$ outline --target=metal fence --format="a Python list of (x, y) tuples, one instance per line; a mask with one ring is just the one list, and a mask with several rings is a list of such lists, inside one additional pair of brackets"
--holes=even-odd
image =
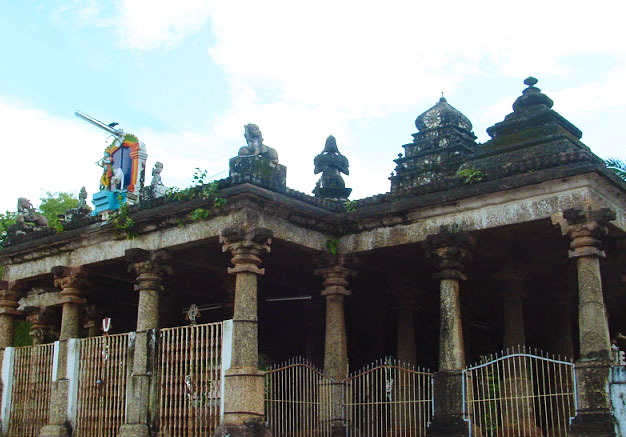
[(188, 436), (211, 435), (219, 423), (220, 419), (221, 385), (221, 359), (223, 322), (162, 329), (159, 336), (158, 359), (158, 404), (156, 422), (159, 436)]
[(472, 435), (507, 437), (520, 436), (534, 437), (539, 436), (567, 436), (570, 418), (574, 416), (576, 407), (574, 365), (570, 361), (522, 346), (506, 350), (501, 353), (484, 358), (482, 362), (464, 370), (464, 394), (466, 401), (466, 417), (472, 424)]
[(424, 436), (433, 413), (433, 376), (431, 372), (391, 358), (375, 362), (361, 370), (350, 375), (346, 381), (346, 399), (345, 403), (348, 429), (360, 431), (360, 435), (375, 436), (405, 436), (409, 437)]
[(81, 339), (80, 342), (77, 410), (75, 435), (82, 437), (111, 437), (116, 436), (125, 419), (126, 397), (127, 361), (129, 334), (122, 334)]
[(275, 437), (300, 437), (311, 436), (322, 437), (331, 436), (332, 399), (331, 381), (325, 378), (322, 372), (304, 358), (298, 357), (278, 365), (273, 366), (265, 373), (265, 418)]
[(13, 385), (11, 399), (11, 409), (9, 424), (8, 436), (15, 437), (34, 437), (38, 435), (42, 427), (48, 422), (53, 362), (54, 344), (46, 344), (36, 346), (18, 347), (14, 349)]

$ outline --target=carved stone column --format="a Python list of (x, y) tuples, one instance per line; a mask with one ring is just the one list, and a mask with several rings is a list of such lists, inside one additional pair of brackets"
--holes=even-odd
[(462, 371), (465, 366), (465, 360), (459, 291), (460, 287), (459, 281), (466, 279), (463, 262), (469, 256), (468, 245), (473, 242), (471, 236), (464, 234), (453, 234), (443, 231), (441, 233), (428, 237), (426, 246), (430, 256), (435, 260), (437, 270), (434, 276), (440, 280), (440, 311), (439, 354), (439, 371), (434, 374), (434, 387), (435, 413), (428, 431), (428, 436), (469, 436), (469, 428), (463, 417), (463, 390)]
[(149, 437), (150, 433), (150, 426), (154, 418), (150, 405), (151, 385), (155, 382), (152, 378), (154, 367), (154, 347), (159, 318), (159, 295), (163, 290), (163, 277), (173, 272), (169, 264), (171, 257), (167, 252), (161, 250), (152, 252), (140, 249), (128, 249), (126, 253), (126, 258), (129, 263), (129, 270), (133, 270), (137, 274), (135, 288), (139, 293), (136, 335), (135, 340), (132, 373), (127, 385), (126, 423), (120, 428), (119, 436), (130, 437)]
[(95, 337), (101, 335), (102, 329), (101, 324), (104, 317), (103, 313), (94, 305), (90, 305), (85, 308), (84, 315), (85, 324), (84, 322), (83, 328), (88, 330), (87, 337)]
[(52, 384), (49, 419), (48, 424), (41, 429), (40, 437), (58, 437), (71, 435), (67, 416), (68, 406), (69, 381), (67, 373), (68, 344), (67, 340), (78, 337), (79, 331), (79, 319), (80, 305), (87, 301), (82, 297), (83, 291), (90, 285), (85, 278), (86, 274), (83, 269), (59, 266), (52, 269), (55, 287), (62, 288), (60, 293), (62, 308), (62, 319), (58, 353), (57, 370), (57, 379)]
[(550, 311), (550, 316), (553, 322), (551, 327), (552, 331), (552, 344), (551, 351), (563, 358), (573, 359), (574, 355), (574, 347), (572, 331), (572, 295), (564, 291), (555, 291), (550, 300), (552, 307)]
[(352, 293), (346, 288), (349, 284), (348, 278), (355, 273), (341, 265), (336, 265), (329, 267), (317, 269), (315, 273), (323, 277), (321, 294), (326, 300), (326, 317), (324, 363), (324, 375), (332, 381), (320, 390), (330, 390), (332, 393), (325, 393), (334, 401), (329, 413), (332, 416), (324, 419), (332, 421), (332, 436), (342, 436), (346, 434), (345, 412), (342, 405), (344, 386), (343, 380), (347, 377), (348, 371), (347, 338), (346, 333), (344, 307), (344, 298)]
[(32, 339), (32, 345), (38, 345), (43, 344), (46, 334), (52, 331), (52, 324), (50, 320), (49, 308), (31, 308), (24, 311), (27, 313), (26, 320), (30, 323), (31, 327), (29, 335)]
[[(536, 426), (533, 397), (534, 393), (531, 371), (532, 367), (524, 357), (510, 358), (514, 364), (506, 366), (501, 387), (502, 392), (501, 396), (511, 400), (506, 401), (506, 407), (503, 411), (503, 422), (502, 427), (499, 431), (501, 435), (510, 435), (522, 432), (527, 437), (543, 436), (541, 429)], [(503, 347), (511, 353), (519, 351), (519, 347), (526, 345), (523, 302), (525, 296), (524, 287), (525, 278), (521, 272), (511, 269), (503, 269), (492, 277), (501, 287), (501, 293), (503, 300)]]
[(258, 369), (258, 322), (257, 299), (257, 278), (265, 273), (264, 269), (260, 268), (262, 252), (269, 252), (272, 233), (266, 229), (245, 230), (238, 228), (223, 231), (220, 240), (223, 245), (223, 252), (231, 252), (233, 268), (228, 268), (228, 272), (236, 276), (234, 311), (233, 315), (232, 352), (230, 367), (225, 376), (224, 399), (224, 419), (214, 436), (250, 437), (267, 436), (272, 435), (264, 423), (264, 373)]
[[(0, 280), (0, 363), (3, 363), (4, 353), (4, 349), (13, 345), (14, 341), (15, 323), (15, 319), (23, 313), (17, 309), (19, 305), (18, 302), (22, 295), (21, 289), (13, 282), (4, 281)], [(0, 382), (0, 397), (4, 389)]]
[(399, 361), (415, 365), (417, 361), (417, 356), (415, 336), (415, 322), (414, 315), (416, 308), (416, 299), (408, 295), (394, 295), (394, 307), (397, 317), (397, 341), (396, 356)]
[[(18, 302), (22, 295), (22, 291), (16, 284), (5, 281), (0, 281), (0, 351), (13, 345), (15, 326), (15, 319), (20, 316), (23, 313), (17, 309), (19, 305)], [(0, 360), (2, 357), (0, 354)]]
[(611, 410), (611, 403), (608, 391), (611, 352), (609, 332), (604, 302), (599, 259), (605, 257), (605, 253), (601, 250), (601, 238), (606, 235), (608, 222), (615, 219), (615, 212), (608, 209), (590, 210), (571, 209), (563, 212), (562, 216), (554, 216), (552, 221), (560, 226), (562, 233), (570, 239), (569, 257), (576, 260), (578, 273), (580, 356), (576, 364), (578, 406), (577, 413), (570, 427), (570, 436), (616, 436)]

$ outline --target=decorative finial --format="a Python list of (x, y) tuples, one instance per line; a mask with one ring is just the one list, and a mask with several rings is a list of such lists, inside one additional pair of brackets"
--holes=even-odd
[(524, 80), (524, 84), (529, 87), (522, 91), (522, 95), (514, 102), (513, 107), (514, 112), (524, 111), (530, 108), (536, 108), (542, 105), (549, 109), (553, 107), (553, 101), (548, 97), (542, 93), (540, 89), (534, 86), (538, 83), (538, 79), (530, 76)]
[(523, 83), (531, 87), (538, 83), (538, 79), (535, 78), (531, 76), (529, 76), (529, 77), (525, 79)]

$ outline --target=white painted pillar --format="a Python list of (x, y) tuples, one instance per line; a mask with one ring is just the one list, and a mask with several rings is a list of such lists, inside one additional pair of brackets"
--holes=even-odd
[(3, 387), (0, 414), (1, 429), (2, 435), (7, 435), (8, 432), (10, 415), (13, 377), (14, 351), (14, 347), (6, 347), (4, 350), (3, 360), (2, 364), (0, 377), (1, 377)]
[(75, 338), (68, 341), (67, 371), (66, 376), (69, 381), (67, 411), (68, 419), (72, 426), (74, 430), (76, 426), (76, 417), (78, 394), (79, 361), (80, 353), (80, 340)]
[(221, 373), (220, 408), (220, 423), (223, 423), (224, 413), (224, 397), (225, 377), (226, 371), (230, 368), (231, 362), (233, 338), (232, 334), (233, 330), (233, 320), (227, 320), (223, 322), (222, 331), (222, 342)]

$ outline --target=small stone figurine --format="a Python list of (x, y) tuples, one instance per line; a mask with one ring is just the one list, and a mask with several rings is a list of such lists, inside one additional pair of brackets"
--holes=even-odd
[(345, 188), (345, 183), (340, 173), (349, 174), (349, 160), (339, 152), (334, 136), (327, 137), (324, 150), (314, 158), (314, 174), (323, 173), (313, 192), (316, 197), (332, 199), (347, 199), (353, 189)]

